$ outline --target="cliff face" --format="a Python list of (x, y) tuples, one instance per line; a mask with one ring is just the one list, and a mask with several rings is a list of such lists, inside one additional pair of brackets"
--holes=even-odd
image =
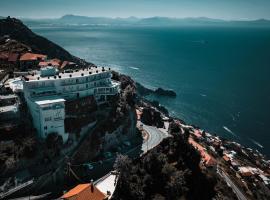
[(48, 57), (53, 58), (58, 58), (62, 60), (72, 61), (82, 65), (87, 64), (86, 62), (72, 55), (67, 51), (58, 45), (52, 42), (45, 38), (34, 33), (18, 19), (8, 17), (8, 18), (4, 19), (0, 19), (0, 37), (7, 35), (12, 39), (22, 43), (27, 46), (31, 48), (31, 50), (35, 53), (40, 53), (48, 55)]

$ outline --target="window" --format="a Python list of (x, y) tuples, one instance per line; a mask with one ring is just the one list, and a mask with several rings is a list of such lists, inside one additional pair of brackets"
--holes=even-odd
[(45, 121), (51, 121), (51, 117), (47, 117), (46, 116)]
[(47, 126), (44, 126), (44, 130), (47, 130)]
[(88, 84), (86, 84), (86, 88), (88, 88)]
[(76, 83), (79, 83), (79, 79), (76, 79)]

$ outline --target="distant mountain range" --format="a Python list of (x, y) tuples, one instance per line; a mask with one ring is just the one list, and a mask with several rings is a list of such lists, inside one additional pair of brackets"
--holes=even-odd
[(204, 17), (192, 18), (177, 18), (161, 17), (139, 18), (135, 17), (121, 18), (95, 17), (92, 17), (73, 15), (65, 15), (60, 18), (52, 19), (20, 19), (30, 26), (33, 25), (89, 25), (126, 25), (149, 26), (183, 26), (196, 25), (196, 26), (200, 25), (207, 26), (207, 25), (212, 26), (270, 26), (270, 20), (262, 19), (245, 21), (245, 20), (230, 20), (213, 19)]

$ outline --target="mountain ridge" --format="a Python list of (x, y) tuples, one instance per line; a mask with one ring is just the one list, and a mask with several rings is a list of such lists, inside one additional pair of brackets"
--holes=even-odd
[(229, 25), (246, 26), (250, 25), (255, 26), (270, 26), (270, 20), (266, 19), (242, 20), (231, 20), (217, 19), (205, 17), (192, 17), (180, 18), (164, 17), (158, 16), (142, 18), (135, 17), (133, 16), (125, 18), (118, 17), (114, 18), (108, 17), (94, 17), (75, 15), (71, 14), (67, 14), (59, 18), (51, 19), (21, 19), (27, 23), (33, 23), (37, 22), (50, 24), (73, 25), (75, 24), (80, 25), (100, 25), (104, 24), (113, 25), (148, 25), (153, 26), (157, 25), (168, 26), (194, 25)]

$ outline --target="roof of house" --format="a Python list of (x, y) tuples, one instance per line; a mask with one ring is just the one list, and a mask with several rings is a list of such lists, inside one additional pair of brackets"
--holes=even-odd
[(136, 109), (137, 119), (140, 120), (141, 118), (142, 112), (140, 110)]
[(67, 64), (68, 66), (68, 61), (64, 61), (60, 67), (61, 69), (65, 67)]
[(61, 199), (70, 200), (103, 200), (108, 196), (103, 193), (93, 185), (91, 184), (80, 184), (78, 185), (66, 193), (61, 197)]
[(118, 180), (118, 175), (117, 177), (116, 173), (112, 172), (108, 174), (103, 177), (96, 182), (96, 186), (99, 190), (105, 194), (108, 194), (109, 198), (112, 196), (116, 188), (116, 184), (115, 184)]
[(40, 64), (37, 64), (41, 67), (52, 66), (57, 66), (57, 67), (61, 65), (56, 61), (52, 60), (49, 61), (42, 61), (38, 63)]
[(20, 58), (20, 61), (37, 60), (40, 59), (44, 59), (48, 56), (41, 54), (27, 53), (23, 54)]
[(189, 138), (189, 142), (192, 146), (198, 150), (206, 166), (215, 166), (216, 164), (216, 160), (209, 154), (207, 152), (204, 147), (200, 145), (200, 144), (196, 142), (191, 138)]
[(228, 156), (224, 155), (223, 158), (224, 160), (228, 162), (229, 160), (230, 162), (230, 158)]
[(3, 60), (7, 60), (8, 58), (8, 53), (6, 52), (0, 52), (0, 59)]
[(239, 172), (244, 176), (251, 176), (258, 173), (260, 171), (258, 169), (253, 167), (247, 166), (241, 166), (243, 167), (239, 167)]
[(216, 161), (213, 157), (206, 153), (204, 155), (204, 161), (207, 167), (208, 166), (215, 166), (216, 165)]
[(16, 62), (18, 60), (19, 56), (19, 54), (17, 53), (10, 53), (8, 56), (8, 61), (11, 62)]
[(56, 62), (60, 64), (62, 61), (60, 59), (56, 58), (50, 60)]
[(195, 129), (193, 135), (197, 137), (197, 138), (201, 138), (202, 136), (201, 132), (199, 130)]

